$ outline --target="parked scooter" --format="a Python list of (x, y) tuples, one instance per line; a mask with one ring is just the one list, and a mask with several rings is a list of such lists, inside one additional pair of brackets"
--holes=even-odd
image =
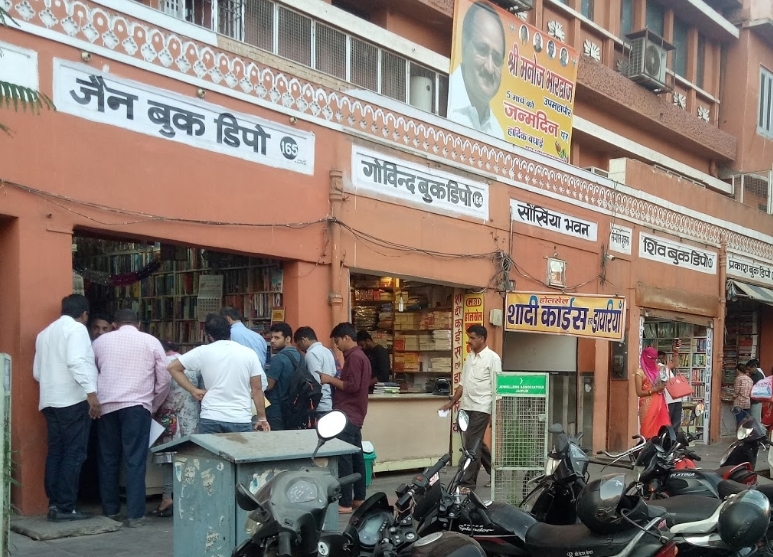
[[(358, 536), (322, 531), (328, 506), (340, 498), (342, 486), (355, 482), (361, 477), (358, 473), (337, 479), (325, 468), (311, 468), (297, 471), (286, 471), (276, 475), (254, 495), (242, 484), (237, 485), (236, 500), (239, 507), (250, 512), (249, 520), (256, 525), (252, 536), (233, 551), (232, 557), (310, 557), (321, 556), (350, 557), (381, 555), (385, 557), (484, 557), (485, 553), (476, 542), (468, 537), (448, 532), (420, 540), (415, 536), (393, 545), (388, 535), (362, 552)], [(346, 417), (341, 411), (333, 411), (319, 419), (317, 426), (318, 442), (312, 458), (312, 463), (322, 445), (339, 434), (346, 426)], [(361, 518), (374, 510), (360, 508), (354, 516)]]
[(732, 466), (745, 463), (749, 464), (752, 471), (755, 469), (758, 453), (760, 449), (765, 450), (770, 446), (770, 441), (767, 436), (767, 432), (765, 428), (758, 423), (754, 418), (750, 416), (745, 419), (739, 426), (736, 433), (736, 441), (730, 445), (720, 460), (720, 466)]

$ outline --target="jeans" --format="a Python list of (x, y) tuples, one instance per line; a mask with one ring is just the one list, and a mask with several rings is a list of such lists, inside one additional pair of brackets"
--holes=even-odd
[(461, 487), (475, 488), (477, 483), (477, 477), (482, 463), (487, 472), (491, 475), (491, 453), (489, 447), (482, 441), (490, 421), (490, 415), (484, 412), (474, 411), (467, 411), (470, 419), (467, 431), (464, 436), (464, 447), (470, 450), (479, 438), (480, 444), (476, 454), (476, 460), (471, 462), (460, 483)]
[(202, 418), (199, 420), (197, 433), (202, 434), (231, 433), (243, 433), (253, 431), (252, 423), (238, 423), (224, 422)]
[(736, 413), (735, 414), (736, 422), (737, 426), (741, 426), (739, 425), (750, 415), (748, 409), (744, 409), (738, 408), (738, 412)]
[(110, 516), (118, 514), (120, 510), (119, 472), (122, 459), (125, 464), (126, 476), (127, 518), (132, 519), (144, 517), (146, 502), (146, 487), (145, 483), (151, 413), (141, 405), (116, 410), (104, 415), (98, 421), (99, 459), (99, 480), (101, 500), (104, 514)]
[(762, 403), (758, 402), (752, 402), (750, 406), (749, 412), (750, 416), (756, 420), (758, 424), (761, 424), (762, 416), (761, 417), (762, 411)]
[(284, 424), (283, 416), (280, 408), (278, 409), (279, 403), (271, 405), (266, 411), (266, 417), (269, 423), (271, 431), (280, 431), (285, 429)]
[(683, 404), (681, 401), (679, 401), (668, 404), (669, 415), (672, 426), (676, 433), (678, 432), (681, 425), (682, 418)]
[(86, 458), (91, 420), (89, 416), (89, 405), (86, 400), (74, 405), (61, 408), (45, 407), (42, 411), (47, 423), (48, 450), (46, 459), (44, 484), (50, 507), (55, 507), (66, 514), (73, 511), (78, 495), (81, 468)]
[(365, 472), (365, 466), (364, 457), (362, 451), (362, 441), (361, 428), (349, 422), (341, 433), (337, 438), (357, 447), (361, 450), (357, 453), (338, 456), (338, 472), (339, 478), (355, 473), (361, 474), (361, 479), (354, 483), (341, 488), (341, 496), (338, 504), (343, 507), (350, 507), (353, 500), (364, 501), (366, 497)]

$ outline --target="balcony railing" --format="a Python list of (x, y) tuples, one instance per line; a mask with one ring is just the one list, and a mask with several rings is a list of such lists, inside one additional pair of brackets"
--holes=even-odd
[(773, 213), (773, 172), (769, 171), (761, 171), (734, 175), (726, 180), (733, 185), (737, 200), (741, 203), (758, 209), (769, 214)]
[(160, 0), (162, 10), (166, 13), (332, 76), (338, 79), (442, 116), (446, 116), (448, 76), (428, 68), (379, 46), (356, 37), (270, 0)]

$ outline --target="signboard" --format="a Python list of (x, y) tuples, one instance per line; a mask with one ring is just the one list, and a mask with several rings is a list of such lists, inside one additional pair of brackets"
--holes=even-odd
[(679, 242), (640, 232), (639, 257), (660, 262), (673, 266), (677, 266), (712, 275), (717, 273), (717, 253), (693, 247)]
[(541, 228), (577, 238), (592, 241), (597, 241), (598, 228), (597, 223), (579, 218), (570, 216), (536, 205), (511, 199), (511, 217), (513, 221)]
[(85, 65), (54, 59), (54, 101), (58, 111), (96, 122), (113, 126), (269, 166), (311, 175), (314, 171), (314, 157), (315, 137), (313, 133), (303, 131), (252, 115), (237, 113), (216, 105), (144, 84), (115, 77)]
[(506, 374), (497, 374), (496, 379), (496, 395), (523, 396), (547, 396), (547, 378), (546, 374), (538, 373), (508, 373)]
[(222, 307), (223, 283), (223, 275), (201, 275), (199, 278), (199, 285), (197, 297), (197, 316), (199, 322), (205, 322), (207, 314), (219, 312)]
[(467, 216), (486, 221), (489, 217), (489, 185), (426, 166), (390, 156), (355, 145), (352, 151), (352, 181), (357, 190), (365, 195), (394, 198), (426, 211), (455, 216)]
[(616, 296), (592, 295), (575, 296), (557, 293), (516, 292), (507, 294), (505, 316), (505, 330), (527, 332), (568, 335), (589, 338), (613, 340), (622, 340), (624, 335), (625, 321), (625, 298)]
[(463, 334), (462, 336), (464, 345), (463, 352), (463, 362), (465, 361), (470, 350), (467, 344), (468, 339), (467, 330), (471, 325), (483, 325), (484, 321), (484, 294), (465, 294), (463, 305)]
[(611, 223), (608, 246), (610, 251), (613, 251), (627, 255), (631, 255), (632, 251), (632, 244), (633, 232), (631, 228)]
[(285, 318), (285, 308), (276, 308), (271, 311), (271, 323), (284, 322)]
[[(464, 360), (466, 356), (466, 338), (464, 322), (465, 295), (461, 289), (454, 289), (452, 311), (453, 315), (452, 330), (452, 394), (461, 383), (461, 377)], [(457, 409), (453, 409), (452, 414), (451, 439), (451, 445), (452, 465), (457, 465), (459, 458), (461, 441), (458, 435), (457, 413)]]
[(728, 252), (727, 257), (727, 275), (737, 278), (746, 279), (773, 286), (773, 266)]
[(571, 142), (573, 107), (578, 65), (578, 53), (571, 47), (504, 10), (486, 2), (470, 0), (456, 0), (447, 116), (451, 120), (519, 146), (568, 162)]

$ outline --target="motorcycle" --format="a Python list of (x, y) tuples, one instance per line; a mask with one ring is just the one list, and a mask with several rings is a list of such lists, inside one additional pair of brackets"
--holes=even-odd
[[(415, 536), (411, 539), (407, 538), (394, 545), (387, 534), (366, 549), (371, 551), (362, 552), (358, 537), (345, 533), (322, 532), (328, 505), (339, 501), (342, 487), (360, 479), (359, 473), (336, 479), (327, 468), (309, 469), (281, 472), (275, 476), (254, 495), (243, 483), (236, 486), (236, 501), (239, 507), (249, 512), (249, 521), (255, 524), (252, 536), (233, 551), (232, 557), (311, 557), (320, 556), (351, 557), (381, 555), (388, 557), (484, 557), (485, 553), (475, 541), (467, 537), (447, 532), (420, 540)], [(313, 463), (319, 449), (343, 430), (347, 422), (343, 412), (333, 411), (320, 418), (317, 424), (318, 442), (311, 459)], [(361, 509), (355, 514), (360, 518), (373, 512), (373, 508)]]
[(720, 466), (731, 466), (748, 463), (753, 472), (755, 468), (759, 449), (766, 450), (770, 443), (768, 438), (766, 429), (762, 426), (752, 417), (747, 417), (739, 426), (736, 433), (736, 441), (730, 445), (720, 460)]

